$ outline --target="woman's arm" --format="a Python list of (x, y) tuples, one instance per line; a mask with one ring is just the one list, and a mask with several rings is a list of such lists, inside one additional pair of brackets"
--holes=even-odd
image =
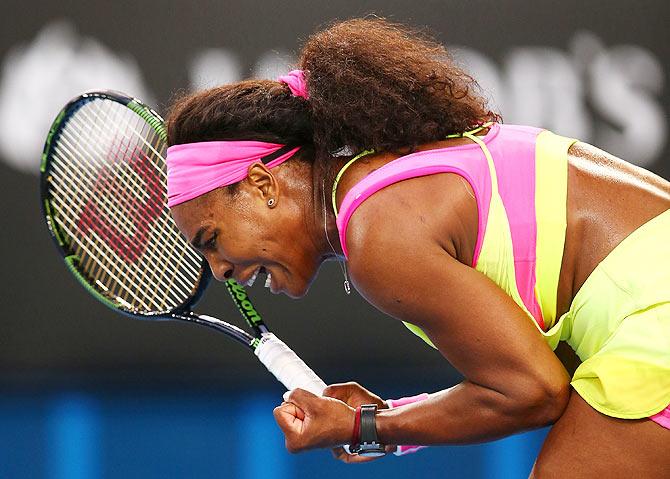
[[(454, 258), (466, 242), (456, 232), (468, 231), (465, 217), (456, 206), (468, 198), (459, 197), (450, 205), (440, 201), (444, 194), (430, 196), (425, 192), (438, 190), (425, 187), (416, 179), (395, 184), (376, 193), (361, 205), (351, 219), (347, 235), (350, 269), (353, 281), (360, 293), (377, 308), (398, 319), (410, 322), (422, 328), (443, 355), (467, 379), (456, 387), (430, 395), (429, 399), (396, 409), (379, 411), (377, 419), (378, 438), (385, 444), (456, 444), (486, 441), (552, 423), (563, 413), (569, 394), (569, 376), (530, 319), (503, 290), (482, 274)], [(319, 398), (297, 389), (289, 397), (287, 402), (275, 409), (275, 415), (286, 436), (287, 448), (292, 451), (343, 444), (350, 441), (353, 427), (353, 408), (332, 398)]]
[[(569, 390), (567, 373), (528, 317), (504, 291), (481, 273), (459, 262), (448, 251), (458, 250), (456, 242), (444, 244), (444, 231), (462, 231), (462, 220), (456, 209), (442, 208), (429, 209), (414, 195), (404, 195), (402, 183), (380, 191), (361, 205), (352, 219), (348, 236), (352, 280), (363, 296), (379, 309), (396, 318), (413, 323), (424, 331), (447, 360), (467, 378), (457, 387), (433, 395), (427, 400), (398, 409), (379, 412), (377, 423), (380, 440), (393, 444), (412, 443), (421, 444), (481, 442), (552, 423), (560, 416), (566, 404)], [(394, 205), (392, 212), (381, 214), (383, 206)]]

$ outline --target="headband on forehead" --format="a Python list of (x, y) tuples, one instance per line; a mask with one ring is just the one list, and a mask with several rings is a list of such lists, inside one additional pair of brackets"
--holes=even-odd
[(246, 178), (250, 166), (257, 162), (262, 162), (269, 168), (275, 167), (292, 157), (301, 147), (255, 141), (210, 141), (175, 145), (168, 148), (167, 155), (167, 174), (168, 206), (172, 207), (212, 191), (217, 188), (234, 184)]
[[(250, 166), (256, 162), (262, 162), (269, 168), (279, 165), (293, 156), (301, 147), (293, 145), (287, 145), (257, 141), (211, 141), (180, 144), (169, 147), (167, 151), (167, 174), (168, 206), (172, 207), (212, 191), (217, 188), (234, 184), (246, 178)], [(287, 84), (294, 95), (308, 99), (304, 74), (301, 70), (294, 70), (277, 80)]]

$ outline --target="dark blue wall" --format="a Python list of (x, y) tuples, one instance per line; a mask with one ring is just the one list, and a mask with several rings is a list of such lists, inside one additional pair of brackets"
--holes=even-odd
[(197, 479), (206, 478), (271, 479), (307, 478), (331, 479), (354, 478), (404, 479), (430, 477), (519, 479), (527, 477), (546, 431), (542, 430), (519, 435), (488, 444), (451, 447), (434, 447), (403, 457), (390, 456), (369, 464), (347, 465), (334, 460), (328, 451), (316, 451), (295, 455), (288, 454), (283, 447), (283, 437), (272, 417), (272, 408), (277, 405), (277, 392), (243, 391), (226, 393), (134, 390), (94, 391), (80, 389), (32, 393), (5, 393), (0, 400), (0, 478), (69, 479), (126, 478), (160, 479), (181, 478)]

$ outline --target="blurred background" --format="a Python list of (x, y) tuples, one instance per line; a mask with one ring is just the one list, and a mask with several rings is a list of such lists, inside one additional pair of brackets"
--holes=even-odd
[[(191, 325), (135, 321), (112, 313), (86, 293), (65, 268), (54, 249), (39, 211), (38, 162), (49, 125), (65, 102), (85, 89), (110, 88), (128, 92), (164, 112), (173, 94), (251, 77), (273, 78), (289, 70), (303, 39), (324, 23), (372, 13), (432, 31), (474, 75), (506, 123), (532, 124), (587, 141), (670, 179), (668, 136), (670, 45), (668, 38), (670, 3), (664, 0), (463, 1), (356, 1), (168, 0), (66, 1), (3, 0), (0, 27), (0, 251), (2, 255), (0, 327), (0, 478), (265, 478), (417, 477), (526, 478), (546, 431), (535, 431), (486, 445), (432, 448), (404, 458), (390, 457), (362, 466), (345, 466), (333, 460), (327, 450), (289, 456), (271, 412), (281, 399), (282, 387), (244, 350), (218, 334)], [(346, 297), (339, 268), (327, 263), (306, 299), (298, 301), (270, 295), (259, 285), (250, 293), (273, 330), (299, 353), (328, 383), (356, 380), (385, 398), (443, 389), (461, 380), (456, 370), (397, 322), (378, 313), (355, 293)], [(241, 324), (224, 288), (213, 284), (197, 309)]]

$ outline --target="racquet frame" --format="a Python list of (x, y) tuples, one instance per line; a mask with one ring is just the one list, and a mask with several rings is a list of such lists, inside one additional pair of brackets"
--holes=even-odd
[(244, 287), (231, 278), (225, 282), (226, 287), (246, 323), (253, 329), (255, 336), (234, 325), (210, 316), (195, 313), (190, 310), (202, 296), (212, 277), (211, 271), (205, 259), (202, 259), (200, 278), (192, 295), (181, 305), (170, 311), (148, 314), (136, 311), (131, 312), (116, 305), (97, 290), (78, 269), (78, 258), (68, 252), (65, 238), (67, 234), (63, 233), (55, 220), (51, 203), (49, 170), (53, 145), (57, 141), (63, 127), (71, 116), (82, 106), (88, 102), (97, 99), (108, 99), (125, 106), (136, 113), (146, 121), (162, 139), (166, 141), (167, 135), (162, 117), (152, 109), (137, 99), (112, 90), (86, 92), (70, 100), (57, 116), (50, 129), (45, 144), (40, 165), (41, 179), (40, 187), (42, 211), (51, 237), (67, 267), (88, 292), (110, 308), (134, 318), (156, 320), (177, 320), (199, 324), (221, 332), (252, 349), (257, 349), (261, 335), (269, 332), (260, 315), (254, 307)]

